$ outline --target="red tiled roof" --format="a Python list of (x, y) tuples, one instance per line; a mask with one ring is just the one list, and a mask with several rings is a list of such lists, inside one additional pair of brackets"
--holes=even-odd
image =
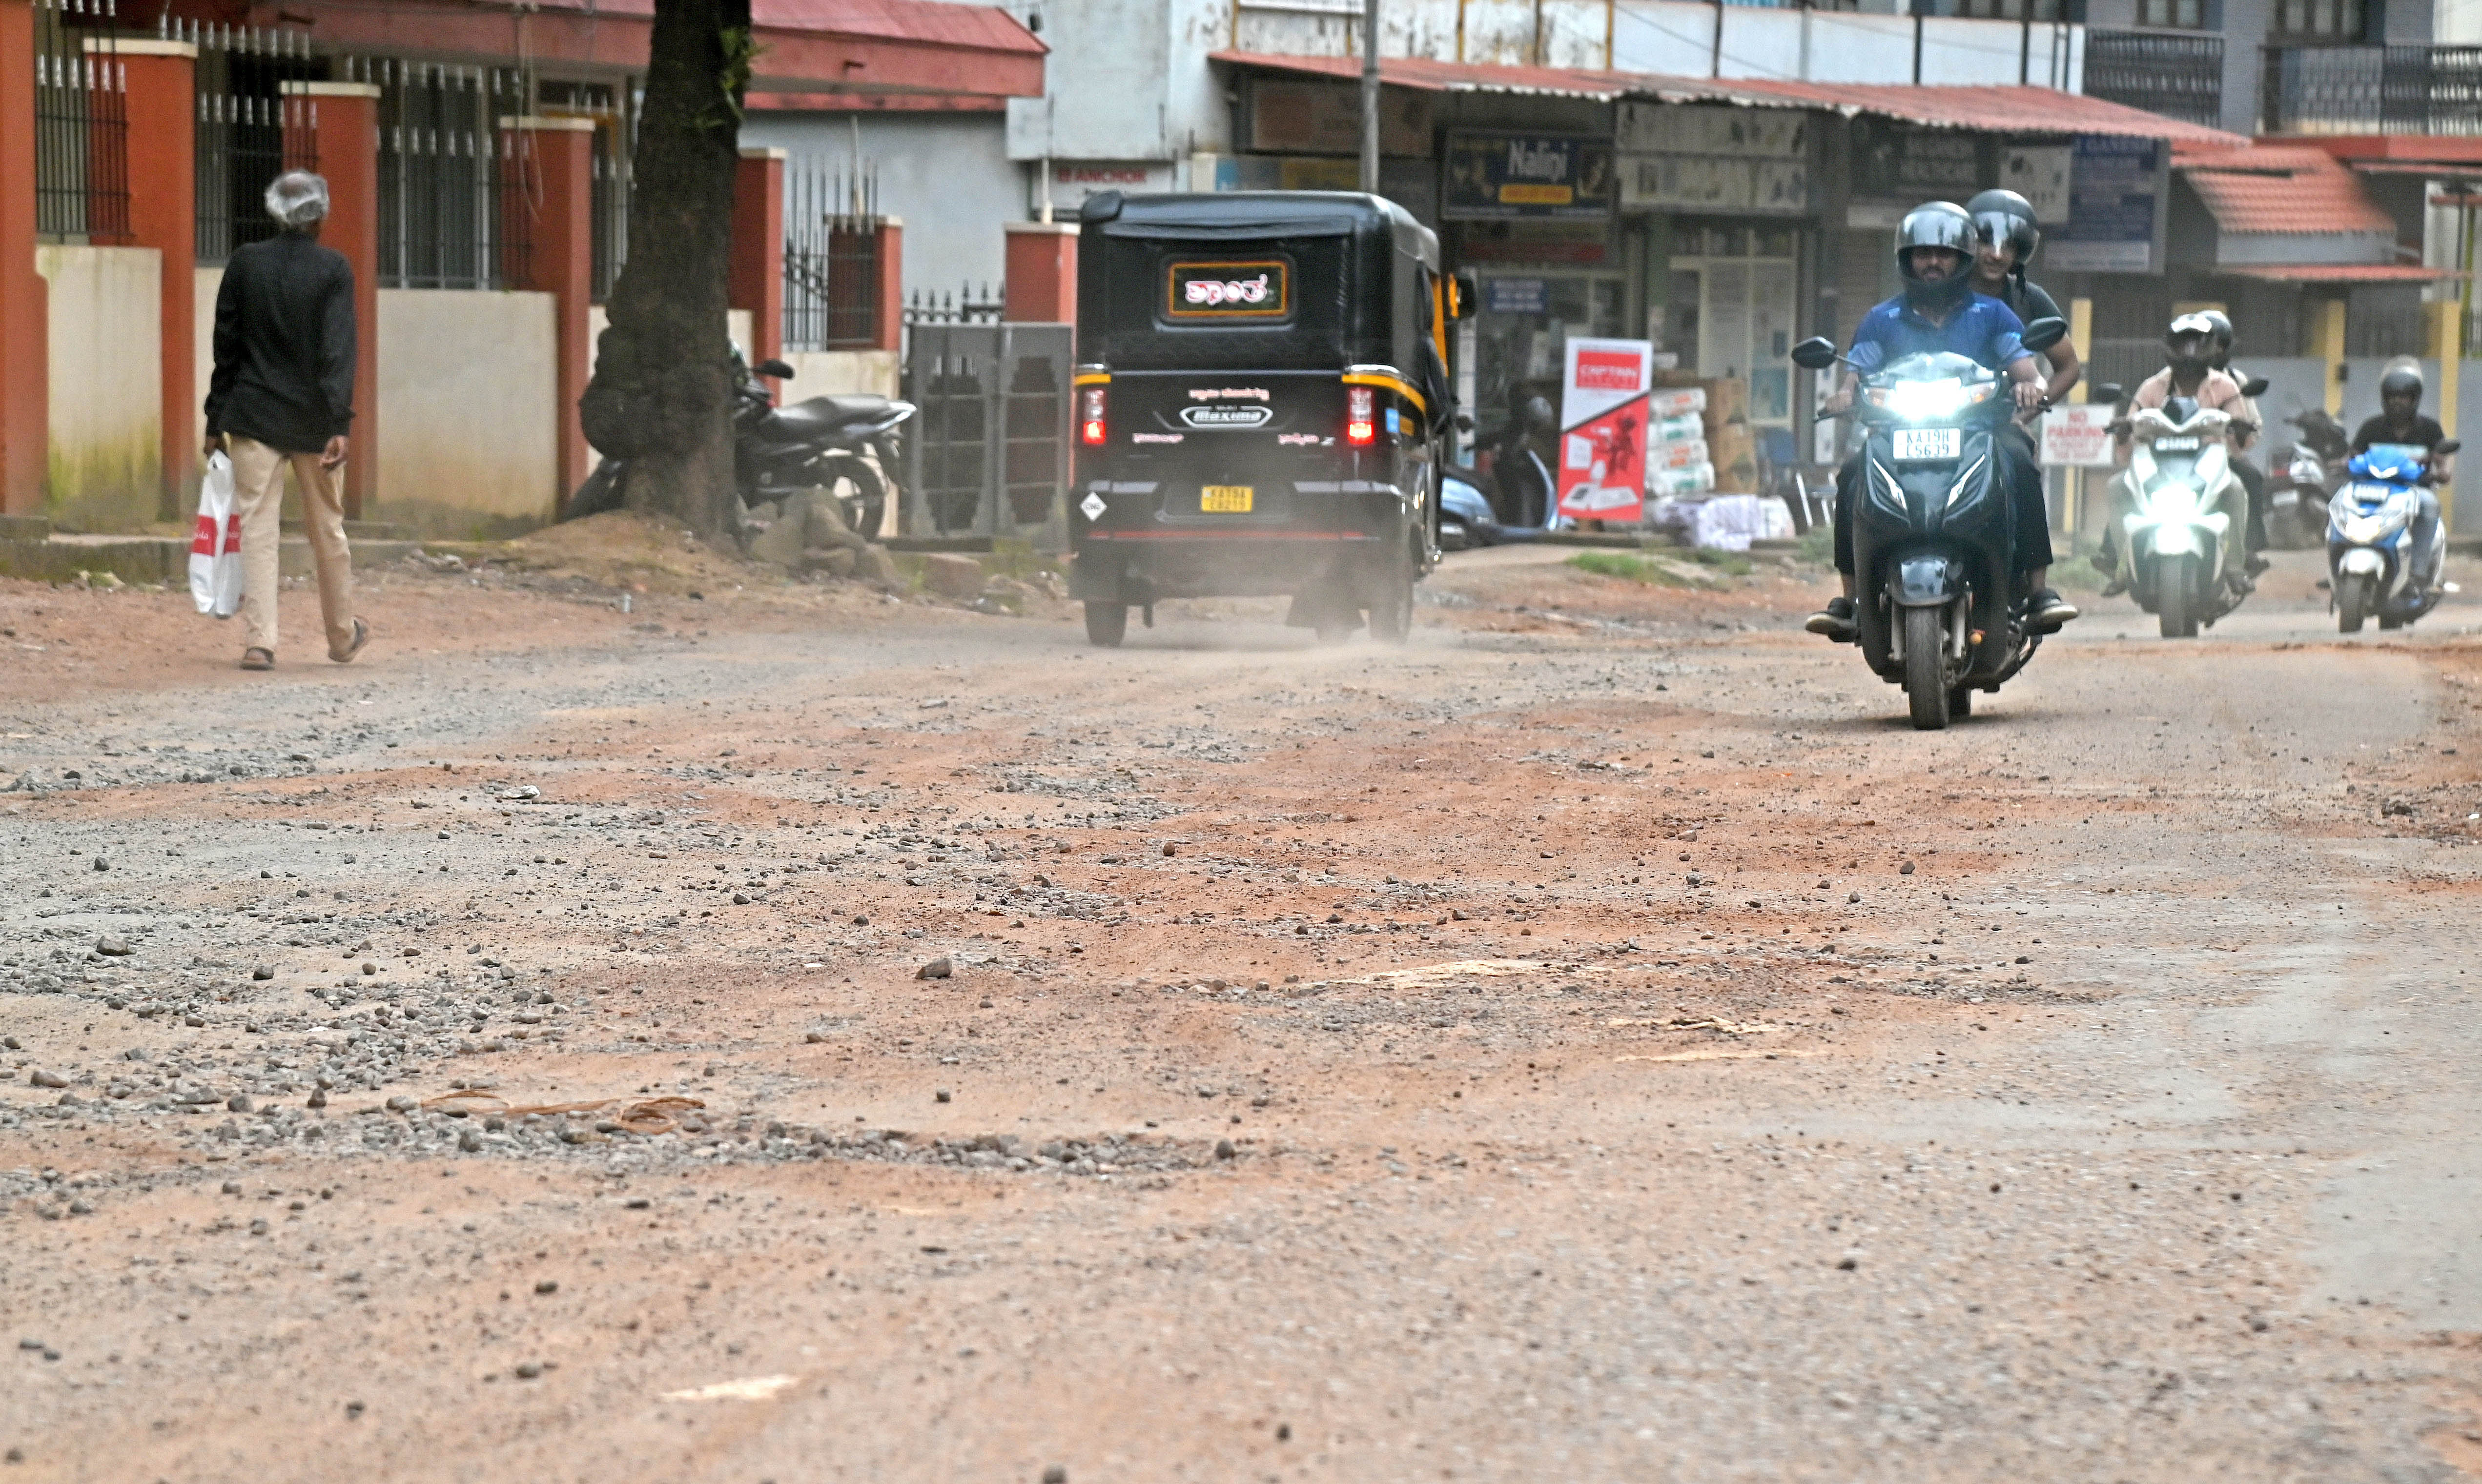
[[(2013, 133), (2081, 133), (2161, 139), (2182, 145), (2220, 149), (2244, 145), (2247, 139), (2095, 98), (2045, 88), (1830, 84), (1751, 79), (1702, 79), (1618, 71), (1443, 62), (1413, 58), (1382, 58), (1382, 80), (1388, 85), (1421, 91), (1501, 92), (1581, 97), (1603, 101), (1638, 95), (1673, 102), (1722, 102), (1759, 107), (1808, 108), (1881, 117), (1922, 125)], [(1213, 61), (1263, 70), (1348, 79), (1360, 76), (1359, 59), (1289, 56), (1228, 51), (1213, 54)]]
[(2331, 155), (2313, 146), (2256, 145), (2213, 153), (2177, 152), (2175, 162), (2225, 234), (2394, 233), (2394, 220), (2365, 195), (2358, 178)]
[(2314, 264), (2310, 265), (2220, 265), (2211, 270), (2216, 273), (2274, 282), (2324, 284), (2389, 283), (2419, 283), (2465, 277), (2460, 272), (2407, 264)]

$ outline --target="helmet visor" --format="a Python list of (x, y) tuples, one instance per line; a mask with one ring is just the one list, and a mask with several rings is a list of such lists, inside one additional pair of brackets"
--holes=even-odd
[(1983, 244), (2014, 254), (2016, 238), (2020, 226), (2020, 220), (2012, 214), (1997, 212), (1985, 212), (1975, 216), (1974, 222), (1977, 235)]

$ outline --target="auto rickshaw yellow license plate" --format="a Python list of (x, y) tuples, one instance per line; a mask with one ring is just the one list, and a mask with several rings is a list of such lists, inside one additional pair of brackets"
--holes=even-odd
[(1246, 485), (1206, 485), (1201, 488), (1201, 510), (1207, 513), (1248, 513), (1253, 510), (1254, 487)]

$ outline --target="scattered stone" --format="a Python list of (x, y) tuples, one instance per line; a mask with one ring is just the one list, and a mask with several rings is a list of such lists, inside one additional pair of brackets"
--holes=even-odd
[(545, 1279), (537, 1282), (533, 1290), (540, 1295), (545, 1295), (557, 1292), (559, 1286), (557, 1280)]
[(98, 938), (94, 948), (96, 953), (107, 956), (125, 956), (133, 954), (136, 950), (127, 940), (117, 935), (105, 935)]
[(249, 1113), (254, 1111), (254, 1105), (251, 1097), (245, 1093), (236, 1093), (227, 1099), (225, 1105), (228, 1110), (241, 1113)]
[(939, 1088), (935, 1091), (935, 1102), (941, 1104), (948, 1104), (952, 1102), (952, 1094), (950, 1090), (945, 1088)]
[(514, 1373), (518, 1379), (529, 1380), (538, 1378), (541, 1375), (543, 1367), (540, 1363), (530, 1361), (519, 1364), (514, 1367)]
[(1214, 1150), (1215, 1159), (1228, 1160), (1237, 1158), (1237, 1148), (1229, 1138), (1222, 1138), (1217, 1141)]
[(916, 979), (943, 979), (953, 976), (953, 965), (950, 958), (944, 956), (934, 959), (923, 965), (917, 972)]
[(1065, 1466), (1056, 1464), (1045, 1467), (1042, 1476), (1042, 1484), (1067, 1484), (1068, 1474)]
[(64, 1088), (68, 1085), (66, 1078), (58, 1073), (42, 1069), (32, 1069), (28, 1075), (28, 1080), (34, 1086), (53, 1089)]
[(1171, 842), (1165, 842), (1161, 847), (1161, 855), (1165, 857), (1174, 857), (1176, 853), (1175, 845)]
[(106, 857), (99, 855), (93, 859), (92, 870), (99, 872), (109, 871), (110, 865)]
[(1899, 867), (1899, 875), (1909, 875), (1915, 874), (1916, 867), (1914, 861), (1907, 860)]
[(932, 591), (947, 597), (970, 599), (980, 594), (988, 578), (979, 560), (971, 556), (953, 553), (930, 553), (924, 555), (922, 571), (924, 586)]
[(323, 1109), (329, 1105), (326, 1088), (315, 1088), (306, 1099), (305, 1106), (312, 1109)]
[(409, 1095), (400, 1094), (386, 1099), (385, 1107), (390, 1111), (402, 1113), (409, 1113), (418, 1109), (419, 1105), (418, 1100)]

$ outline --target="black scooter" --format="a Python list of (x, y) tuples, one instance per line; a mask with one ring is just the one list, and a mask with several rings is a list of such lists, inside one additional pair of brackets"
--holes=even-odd
[[(1995, 437), (2015, 412), (2006, 378), (1960, 354), (1941, 352), (1908, 355), (1863, 376), (1854, 412), (1867, 430), (1852, 513), (1860, 646), (1874, 672), (1905, 689), (1914, 728), (1941, 729), (1968, 713), (1973, 690), (1994, 692), (2024, 666), (2042, 641), (2028, 623), (2029, 593), (2015, 571), (2014, 502), (2000, 478)], [(1817, 336), (1793, 347), (1790, 359), (1807, 370), (1826, 371), (1841, 360), (1832, 340)], [(2047, 316), (2025, 327), (2022, 344), (2037, 354), (2066, 337), (2066, 323)]]
[[(916, 414), (915, 404), (872, 394), (816, 397), (779, 409), (761, 376), (791, 380), (795, 370), (781, 360), (768, 359), (753, 369), (743, 365), (736, 350), (734, 406), (736, 482), (745, 508), (807, 488), (828, 490), (840, 503), (849, 528), (870, 538), (882, 535), (887, 501), (899, 463), (894, 430)], [(573, 519), (622, 508), (628, 461), (605, 457), (571, 496), (560, 518)]]

